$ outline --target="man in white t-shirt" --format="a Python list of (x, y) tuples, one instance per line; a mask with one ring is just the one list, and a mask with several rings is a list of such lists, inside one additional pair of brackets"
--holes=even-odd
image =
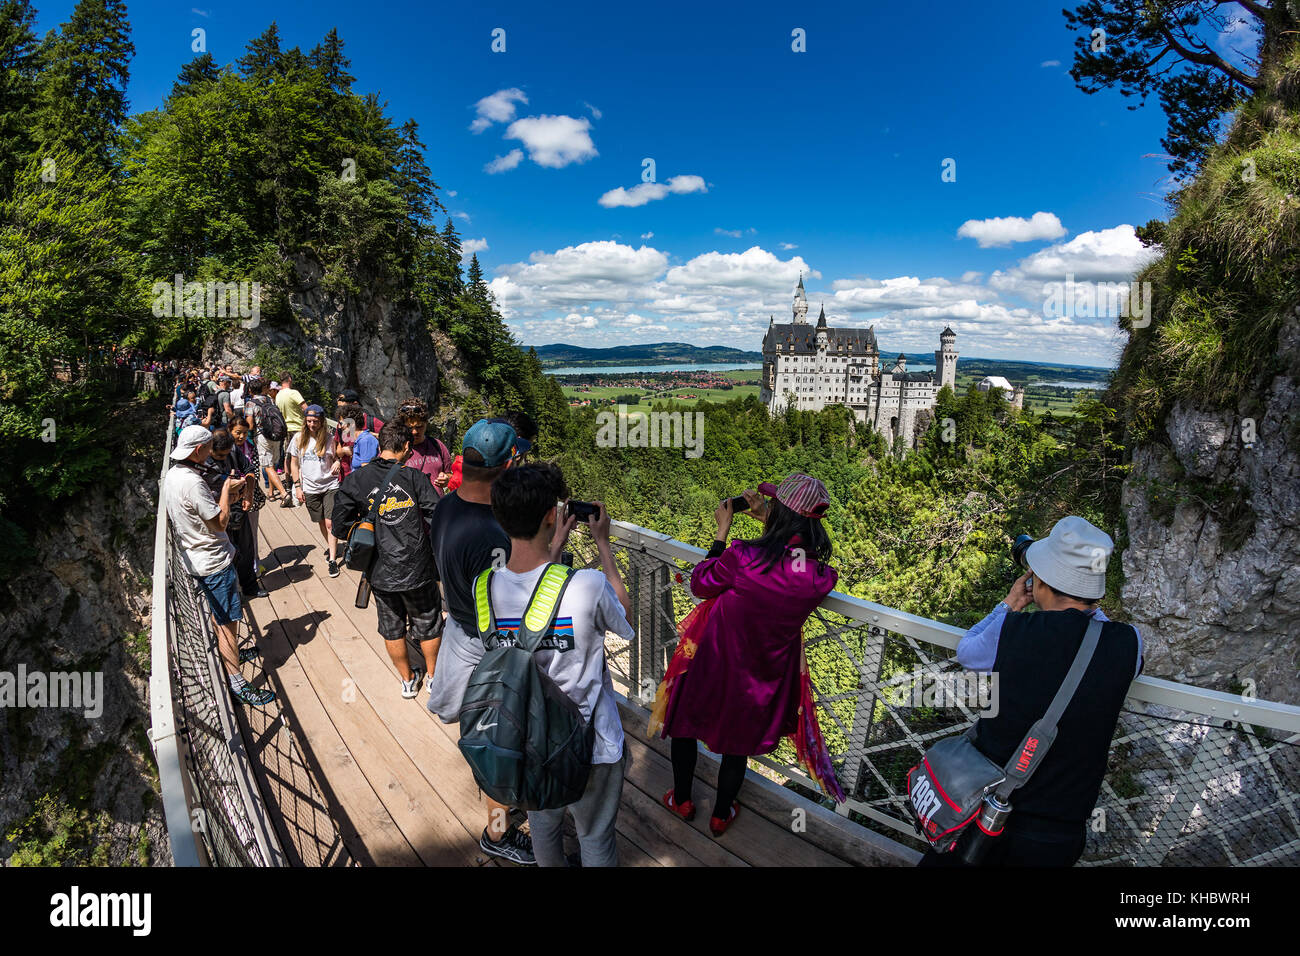
[[(609, 538), (609, 514), (601, 505), (598, 515), (588, 521), (603, 568), (574, 571), (564, 592), (553, 628), (535, 653), (534, 660), (578, 706), (584, 719), (594, 725), (593, 765), (583, 797), (563, 809), (528, 812), (533, 851), (540, 866), (564, 866), (563, 825), (566, 808), (574, 818), (583, 867), (617, 866), (615, 827), (624, 778), (624, 734), (605, 654), (606, 631), (631, 641), (635, 634), (629, 622), (631, 603), (616, 566)], [(492, 511), (511, 540), (510, 556), (504, 568), (496, 571), (491, 578), (491, 604), (499, 630), (517, 629), (531, 595), (558, 544), (560, 548), (577, 521), (572, 515), (561, 519), (557, 502), (570, 497), (561, 472), (555, 465), (539, 463), (508, 469), (492, 484)]]
[(219, 652), (225, 666), (233, 695), (245, 703), (262, 707), (276, 697), (272, 691), (251, 687), (240, 673), (240, 665), (258, 656), (255, 648), (239, 652), (236, 629), (242, 617), (242, 605), (234, 560), (235, 550), (225, 530), (229, 521), (232, 500), (242, 496), (246, 477), (222, 482), (220, 496), (215, 496), (202, 475), (212, 447), (212, 433), (203, 425), (189, 425), (181, 431), (171, 456), (174, 461), (165, 478), (162, 489), (170, 525), (178, 541), (184, 566), (207, 600), (218, 639)]

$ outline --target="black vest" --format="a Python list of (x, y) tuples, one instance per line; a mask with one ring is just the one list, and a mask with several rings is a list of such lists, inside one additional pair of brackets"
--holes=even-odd
[[(1029, 782), (1012, 794), (1013, 818), (1020, 812), (1072, 824), (1087, 820), (1094, 807), (1107, 766), (1108, 753), (1118, 716), (1137, 666), (1137, 634), (1129, 624), (1104, 622), (1098, 646), (1074, 696), (1061, 717), (1056, 738), (1048, 754)], [(998, 716), (978, 720), (976, 747), (993, 761), (1004, 767), (1033, 723), (1044, 715), (1080, 647), (1090, 618), (1084, 611), (1070, 610), (1007, 614), (1002, 626), (994, 668), (997, 678)]]

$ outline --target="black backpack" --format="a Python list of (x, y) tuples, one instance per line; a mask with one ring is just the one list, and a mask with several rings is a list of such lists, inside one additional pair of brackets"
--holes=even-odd
[(268, 441), (281, 441), (287, 436), (287, 426), (277, 406), (267, 396), (255, 396), (254, 401), (259, 411), (261, 435)]
[(533, 655), (542, 640), (550, 632), (573, 570), (561, 564), (549, 564), (541, 575), (515, 634), (498, 631), (490, 600), (491, 568), (481, 573), (474, 582), (477, 628), (487, 651), (471, 675), (459, 714), (461, 733), (459, 746), (483, 792), (497, 802), (527, 810), (557, 809), (580, 800), (587, 786), (594, 743), (594, 726), (583, 720), (579, 706), (536, 664)]

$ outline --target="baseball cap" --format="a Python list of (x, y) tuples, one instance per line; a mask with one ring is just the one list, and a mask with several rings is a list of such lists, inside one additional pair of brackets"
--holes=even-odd
[[(515, 455), (523, 455), (532, 449), (532, 442), (518, 435), (516, 430), (515, 445)], [(493, 423), (505, 424), (513, 430), (515, 429), (514, 424), (509, 419), (501, 417), (488, 418), (487, 421)]]
[(1057, 522), (1047, 537), (1031, 544), (1026, 551), (1025, 560), (1035, 576), (1058, 591), (1077, 597), (1092, 600), (1103, 598), (1106, 588), (1106, 569), (1114, 544), (1110, 536), (1081, 517), (1069, 515)]
[(313, 404), (307, 406), (304, 411), (304, 416), (315, 416), (324, 418), (324, 410), (321, 405)]
[(271, 381), (267, 388), (279, 390), (281, 387), (280, 383), (277, 381)]
[(759, 484), (758, 491), (767, 496), (775, 498), (791, 510), (804, 517), (821, 518), (830, 505), (830, 496), (821, 481), (802, 473), (793, 473), (778, 486), (765, 482)]
[(512, 426), (503, 421), (480, 419), (466, 433), (462, 443), (463, 451), (473, 450), (482, 456), (483, 462), (481, 467), (492, 468), (503, 464), (512, 458), (517, 452), (518, 439)]
[(198, 449), (212, 442), (212, 434), (205, 426), (196, 424), (187, 426), (181, 431), (170, 457), (175, 460), (183, 460), (189, 457)]
[(360, 402), (358, 391), (348, 388), (342, 390), (339, 394), (339, 398), (348, 403), (352, 404)]

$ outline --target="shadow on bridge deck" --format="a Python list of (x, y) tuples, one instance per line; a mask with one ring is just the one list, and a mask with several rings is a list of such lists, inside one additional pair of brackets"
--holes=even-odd
[[(469, 866), (498, 865), (479, 850), (478, 839), (486, 821), (486, 806), (456, 745), (457, 727), (444, 725), (425, 709), (425, 694), (412, 701), (400, 698), (398, 679), (378, 633), (373, 600), (365, 611), (353, 607), (359, 576), (345, 568), (337, 579), (328, 578), (320, 535), (303, 508), (283, 509), (270, 502), (261, 512), (259, 532), (269, 598), (249, 602), (248, 617), (263, 656), (252, 682), (275, 689), (279, 700), (264, 710), (240, 708), (240, 720), (261, 787), (288, 860), (297, 866), (412, 865)], [(742, 812), (724, 838), (714, 840), (707, 831), (707, 811), (690, 824), (675, 820), (657, 802), (672, 780), (666, 740), (646, 741), (644, 713), (631, 704), (623, 709), (630, 761), (617, 827), (621, 866), (694, 866), (904, 864), (915, 858), (914, 852), (856, 826), (750, 772), (741, 796)], [(695, 798), (705, 812), (712, 806), (718, 765), (706, 755), (700, 761)]]

